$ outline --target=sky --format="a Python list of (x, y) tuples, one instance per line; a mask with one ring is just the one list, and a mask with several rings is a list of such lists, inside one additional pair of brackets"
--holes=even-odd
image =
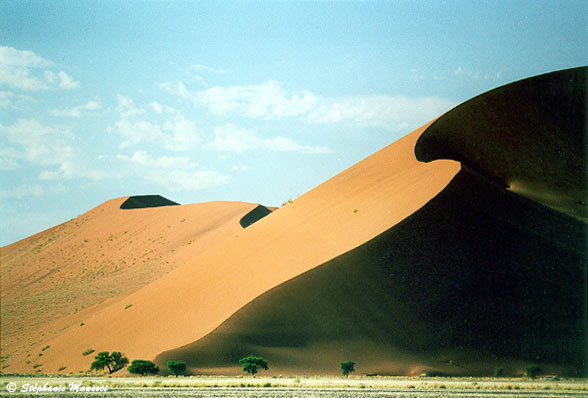
[(490, 89), (537, 74), (588, 64), (588, 1), (222, 1), (4, 1), (0, 3), (0, 241), (1, 247), (73, 218), (112, 198), (130, 195), (159, 194), (182, 204), (220, 200), (241, 201), (277, 206), (304, 193), (455, 106)]

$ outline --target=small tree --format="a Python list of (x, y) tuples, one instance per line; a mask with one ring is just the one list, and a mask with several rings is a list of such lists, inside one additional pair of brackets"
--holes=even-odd
[(181, 361), (168, 361), (167, 364), (167, 368), (169, 373), (176, 376), (185, 372), (186, 368), (186, 364), (185, 362), (180, 360)]
[(123, 368), (128, 365), (129, 361), (121, 352), (112, 352), (110, 355), (112, 365), (113, 369), (113, 372), (117, 371)]
[(344, 376), (348, 377), (349, 373), (353, 372), (356, 370), (354, 368), (355, 362), (351, 361), (345, 361), (340, 364), (340, 368)]
[(264, 359), (260, 357), (252, 356), (250, 355), (239, 360), (239, 363), (244, 366), (242, 370), (247, 372), (248, 374), (255, 375), (258, 367), (265, 370), (268, 370), (268, 362)]
[(106, 367), (108, 370), (109, 374), (119, 370), (123, 368), (128, 364), (128, 360), (122, 353), (118, 352), (114, 352), (110, 354), (109, 352), (99, 352), (95, 357), (95, 361), (91, 365), (90, 370), (102, 370)]
[(135, 374), (139, 374), (143, 376), (147, 374), (156, 374), (159, 372), (159, 368), (152, 362), (148, 360), (133, 360), (131, 365), (128, 369), (130, 373)]
[(526, 367), (525, 368), (525, 374), (528, 378), (533, 379), (535, 379), (537, 375), (541, 370), (538, 365), (530, 365)]
[(108, 372), (111, 373), (113, 372), (111, 365), (111, 358), (109, 354), (109, 352), (100, 352), (95, 356), (95, 360), (96, 361), (92, 362), (90, 370), (103, 370), (105, 367), (108, 368)]

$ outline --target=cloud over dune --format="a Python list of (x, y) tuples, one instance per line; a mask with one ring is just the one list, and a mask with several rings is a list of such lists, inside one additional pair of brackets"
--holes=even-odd
[(196, 106), (205, 108), (212, 113), (218, 115), (235, 115), (247, 118), (269, 120), (296, 117), (311, 123), (330, 124), (343, 123), (352, 127), (380, 127), (395, 131), (405, 130), (448, 110), (455, 104), (452, 100), (434, 96), (415, 97), (388, 95), (363, 95), (333, 98), (321, 96), (304, 89), (293, 91), (286, 90), (278, 81), (272, 80), (256, 85), (215, 86), (202, 91), (192, 91), (181, 81), (163, 83), (159, 86), (171, 94), (190, 101)]
[(36, 91), (47, 90), (52, 88), (63, 89), (74, 89), (79, 87), (80, 83), (62, 70), (55, 72), (49, 68), (55, 68), (52, 62), (30, 51), (24, 50), (19, 50), (11, 47), (3, 46), (0, 49), (0, 84), (7, 85), (15, 89), (30, 91)]

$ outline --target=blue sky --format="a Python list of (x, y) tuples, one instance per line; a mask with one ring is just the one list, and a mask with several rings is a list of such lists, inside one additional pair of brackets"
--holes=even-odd
[(114, 197), (157, 193), (184, 204), (215, 200), (241, 200), (275, 206), (294, 198), (458, 104), (482, 92), (528, 76), (588, 64), (588, 3), (584, 1), (446, 1), (266, 1), (215, 2), (169, 1), (4, 1), (0, 5), (0, 245), (5, 245), (72, 218)]

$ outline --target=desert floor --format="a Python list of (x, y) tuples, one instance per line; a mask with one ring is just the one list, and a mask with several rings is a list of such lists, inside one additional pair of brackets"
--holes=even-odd
[[(120, 378), (86, 377), (0, 376), (0, 397), (18, 396), (23, 397), (41, 396), (63, 397), (86, 396), (133, 397), (135, 396), (189, 397), (422, 397), (426, 398), (446, 396), (461, 397), (588, 397), (588, 379), (576, 379), (548, 380), (543, 379), (531, 380), (516, 378), (495, 379), (489, 378), (416, 378), (394, 377), (290, 377), (286, 378), (276, 377), (136, 377)], [(64, 387), (65, 392), (36, 392), (33, 387)], [(104, 390), (106, 386), (108, 391), (69, 391), (75, 384)], [(15, 388), (16, 392), (8, 392)]]

